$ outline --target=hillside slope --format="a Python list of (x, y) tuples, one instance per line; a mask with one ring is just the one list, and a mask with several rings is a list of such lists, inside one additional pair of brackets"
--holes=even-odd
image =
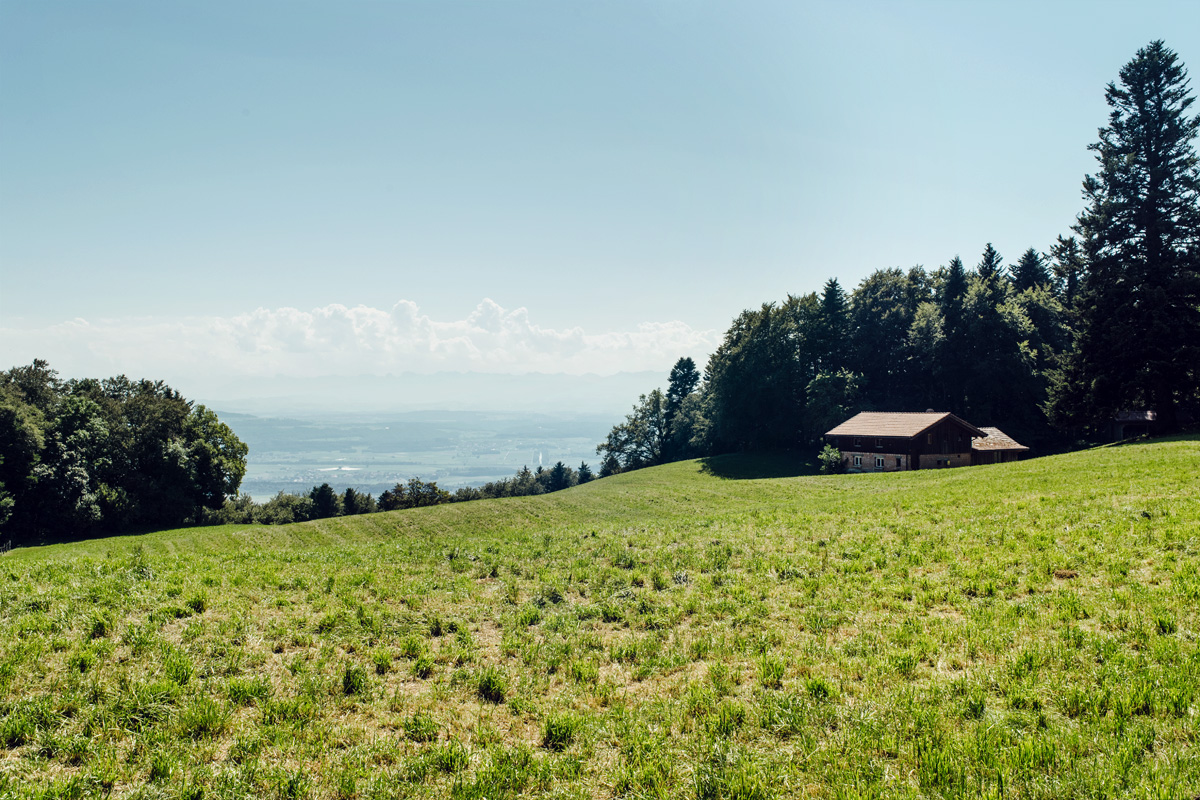
[(0, 562), (9, 579), (0, 585), (0, 784), (14, 795), (278, 796), (895, 797), (1017, 794), (1024, 797), (1194, 796), (1200, 789), (1195, 737), (1200, 658), (1197, 642), (1200, 442), (1186, 437), (1003, 465), (936, 472), (744, 480), (721, 476), (789, 471), (783, 462), (736, 457), (681, 463), (610, 478), (549, 496), (489, 501), (286, 526), (191, 529), (12, 552)]

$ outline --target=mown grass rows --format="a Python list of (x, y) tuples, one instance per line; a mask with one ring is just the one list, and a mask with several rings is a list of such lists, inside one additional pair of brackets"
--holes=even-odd
[(0, 786), (6, 795), (29, 797), (435, 797), (956, 797), (1192, 797), (1200, 786), (1196, 741), (1200, 652), (1196, 644), (1200, 502), (1186, 476), (1200, 467), (1200, 447), (1188, 439), (990, 468), (910, 475), (732, 481), (684, 464), (611, 479), (559, 495), (272, 529), (193, 530), (19, 552), (0, 563)]

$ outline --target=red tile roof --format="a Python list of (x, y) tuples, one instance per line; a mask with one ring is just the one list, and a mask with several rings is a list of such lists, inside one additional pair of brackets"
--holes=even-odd
[(979, 429), (987, 434), (986, 438), (972, 438), (972, 450), (989, 451), (1027, 451), (1031, 449), (1018, 443), (999, 429), (994, 427), (983, 427)]
[(981, 437), (989, 435), (948, 412), (862, 412), (827, 432), (826, 436), (834, 435), (839, 436), (914, 437), (941, 421), (950, 418)]

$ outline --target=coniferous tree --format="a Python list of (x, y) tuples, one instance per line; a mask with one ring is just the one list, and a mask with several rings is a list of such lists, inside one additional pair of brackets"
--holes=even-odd
[(1077, 339), (1051, 406), (1059, 423), (1097, 425), (1120, 411), (1135, 408), (1152, 408), (1163, 431), (1177, 428), (1179, 405), (1196, 402), (1200, 383), (1200, 170), (1193, 142), (1200, 127), (1200, 116), (1186, 116), (1193, 102), (1184, 66), (1162, 41), (1153, 41), (1120, 70), (1118, 82), (1107, 85), (1106, 101), (1111, 109), (1108, 124), (1099, 130), (1099, 141), (1088, 147), (1096, 153), (1099, 171), (1084, 178), (1086, 206), (1074, 229), (1082, 237), (1087, 268), (1079, 298)]
[(976, 270), (979, 277), (986, 280), (999, 275), (1002, 270), (1002, 259), (999, 253), (995, 249), (990, 241), (986, 246)]
[(1065, 237), (1060, 235), (1051, 249), (1052, 267), (1057, 290), (1064, 307), (1069, 311), (1074, 309), (1079, 285), (1085, 268), (1083, 253), (1075, 236)]
[(820, 301), (820, 306), (811, 337), (815, 340), (811, 349), (814, 362), (814, 372), (821, 371), (833, 374), (845, 365), (850, 349), (851, 318), (849, 298), (836, 279), (829, 279), (824, 286)]
[(1018, 293), (1040, 286), (1048, 286), (1050, 282), (1050, 277), (1043, 258), (1034, 248), (1030, 247), (1022, 255), (1016, 264), (1011, 269), (1011, 276), (1013, 287)]

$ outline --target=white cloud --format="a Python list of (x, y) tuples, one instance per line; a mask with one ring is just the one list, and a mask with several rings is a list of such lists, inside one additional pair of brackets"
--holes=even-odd
[(260, 309), (233, 317), (78, 319), (38, 329), (0, 329), (0, 342), (13, 365), (44, 357), (64, 376), (105, 376), (116, 373), (169, 378), (210, 374), (258, 376), (273, 375), (303, 377), (449, 371), (516, 373), (538, 372), (580, 374), (668, 369), (679, 356), (689, 355), (701, 362), (720, 342), (720, 331), (694, 329), (681, 321), (644, 323), (633, 329), (589, 333), (578, 327), (555, 329), (536, 324), (525, 307), (509, 311), (486, 298), (463, 320), (435, 320), (410, 301), (400, 300), (390, 309), (334, 304), (306, 311), (293, 308)]

